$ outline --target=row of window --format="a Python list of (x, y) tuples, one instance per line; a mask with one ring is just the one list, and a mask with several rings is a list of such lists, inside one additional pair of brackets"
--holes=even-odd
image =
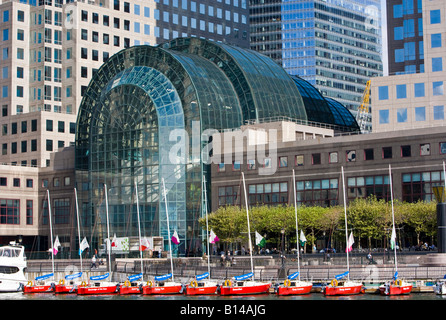
[[(12, 128), (10, 134), (14, 135), (18, 133), (19, 126), (19, 122), (13, 122), (9, 124), (2, 124), (2, 136), (8, 135), (8, 127)], [(29, 129), (28, 126), (28, 120), (20, 121), (20, 133), (27, 133)], [(47, 118), (46, 123), (46, 131), (51, 132), (55, 131), (53, 124), (53, 120)], [(61, 133), (65, 133), (65, 121), (57, 121), (57, 132)], [(30, 132), (36, 132), (38, 129), (38, 123), (36, 119), (29, 120), (30, 124), (31, 122)], [(76, 127), (76, 122), (69, 122), (69, 133), (74, 134)], [(8, 114), (7, 110), (7, 105), (4, 105), (2, 109), (2, 116), (7, 116)]]
[[(396, 99), (403, 99), (408, 98), (407, 89), (408, 84), (397, 84), (395, 87), (395, 95)], [(444, 94), (444, 85), (443, 81), (433, 81), (432, 84), (432, 96), (440, 96)], [(414, 97), (415, 98), (421, 97), (425, 97), (425, 91), (426, 83), (414, 83), (413, 87)], [(378, 100), (389, 100), (389, 86), (378, 86)], [(432, 58), (433, 64), (436, 64), (437, 71), (442, 71), (442, 58)]]
[[(411, 145), (404, 145), (399, 148), (400, 157), (405, 158), (414, 156), (413, 150)], [(367, 148), (362, 151), (362, 160), (367, 161), (375, 159), (376, 150), (372, 148)], [(360, 153), (355, 150), (346, 150), (345, 155), (345, 162), (356, 162)], [(389, 159), (393, 158), (393, 147), (382, 147), (380, 151), (380, 159)], [(431, 155), (431, 147), (429, 142), (424, 144), (420, 144), (418, 151), (418, 155), (423, 156), (427, 156)], [(322, 164), (322, 153), (311, 153), (311, 165), (318, 165)], [(339, 151), (328, 152), (328, 163), (339, 163)], [(276, 167), (283, 168), (288, 167), (289, 164), (287, 156), (278, 156), (278, 166)], [(294, 166), (304, 166), (304, 155), (296, 155), (294, 158)], [(247, 162), (247, 170), (256, 170), (256, 160), (248, 159)], [(232, 162), (232, 171), (241, 171), (241, 161), (237, 160)], [(263, 168), (272, 168), (272, 158), (264, 158), (262, 165)], [(439, 144), (440, 148), (439, 154), (446, 154), (446, 142), (442, 142)], [(225, 172), (225, 163), (220, 163), (217, 168), (218, 172)]]
[[(20, 142), (20, 153), (34, 152), (38, 151), (38, 146), (37, 139), (33, 139), (31, 140), (30, 141), (30, 150), (28, 150), (28, 141), (24, 140)], [(52, 139), (46, 139), (45, 150), (48, 151), (54, 151), (54, 147), (53, 145), (54, 143)], [(11, 142), (10, 145), (10, 153), (13, 154), (17, 154), (18, 152), (18, 142)], [(8, 143), (2, 143), (2, 147), (1, 154), (3, 155), (7, 155), (8, 153)], [(58, 141), (57, 142), (57, 148), (61, 148), (65, 147), (65, 141), (61, 140), (60, 140)], [(28, 164), (22, 162), (21, 166), (25, 166)]]
[[(57, 187), (66, 186), (70, 186), (71, 182), (71, 177), (67, 176), (62, 179), (63, 178), (57, 177), (53, 178), (53, 182), (52, 183), (53, 187)], [(33, 188), (34, 184), (34, 180), (29, 178), (25, 178), (25, 187), (28, 188)], [(12, 178), (12, 187), (21, 187), (21, 179), (19, 178)], [(8, 178), (6, 177), (0, 177), (0, 187), (8, 187)], [(49, 187), (49, 183), (48, 179), (42, 179), (41, 183), (41, 187), (46, 189)]]
[[(414, 107), (414, 112), (413, 119), (418, 122), (424, 121), (428, 121), (426, 114), (426, 106)], [(408, 108), (398, 108), (394, 111), (396, 112), (396, 117), (397, 123), (407, 123), (409, 119), (408, 114)], [(432, 120), (444, 120), (444, 105), (434, 106), (432, 108), (433, 112), (433, 116)], [(379, 111), (379, 124), (390, 124), (390, 109), (383, 109)]]
[[(298, 206), (305, 205), (333, 206), (339, 204), (339, 187), (341, 186), (338, 178), (325, 179), (303, 180), (296, 181), (296, 201)], [(438, 186), (443, 186), (444, 176), (442, 172), (438, 171), (427, 171), (429, 172), (406, 173), (402, 174), (402, 200), (408, 202), (415, 202), (421, 200), (429, 201), (434, 200), (433, 187)], [(347, 185), (347, 196), (349, 201), (359, 198), (366, 198), (373, 195), (378, 199), (391, 200), (391, 193), (389, 179), (389, 175), (373, 175), (371, 176), (364, 176), (348, 177), (346, 181)], [(250, 205), (263, 204), (270, 205), (287, 204), (293, 201), (292, 190), (288, 190), (288, 182), (279, 182), (277, 183), (266, 183), (252, 184), (248, 185), (248, 199)], [(218, 188), (218, 206), (233, 205), (240, 205), (240, 186), (226, 186)]]

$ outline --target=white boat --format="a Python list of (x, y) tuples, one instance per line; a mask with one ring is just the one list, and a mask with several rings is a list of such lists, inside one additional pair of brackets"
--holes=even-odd
[(16, 245), (15, 241), (10, 243), (11, 244), (1, 247), (0, 248), (0, 292), (13, 292), (22, 291), (24, 285), (26, 284), (27, 280), (25, 276), (24, 271), (27, 265), (25, 256), (24, 251), (24, 247), (20, 245)]
[(446, 274), (443, 279), (438, 279), (433, 289), (434, 289), (434, 292), (439, 295), (446, 295)]

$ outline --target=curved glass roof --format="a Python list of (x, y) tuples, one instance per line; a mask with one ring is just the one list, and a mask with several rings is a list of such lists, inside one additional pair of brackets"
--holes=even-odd
[(212, 62), (222, 70), (231, 82), (238, 96), (242, 110), (244, 120), (255, 120), (279, 116), (285, 116), (307, 121), (307, 117), (302, 98), (293, 83), (290, 77), (283, 68), (271, 59), (254, 51), (240, 48), (199, 38), (179, 38), (161, 45), (165, 49), (191, 53), (202, 57)]
[(336, 100), (323, 97), (321, 93), (312, 85), (307, 81), (297, 76), (292, 75), (292, 78), (299, 91), (302, 96), (309, 121), (328, 124), (339, 127), (340, 131), (356, 131), (360, 129), (355, 119), (348, 109)]

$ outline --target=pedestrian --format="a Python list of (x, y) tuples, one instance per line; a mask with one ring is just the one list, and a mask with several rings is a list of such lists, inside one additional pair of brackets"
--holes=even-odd
[(91, 268), (97, 268), (96, 261), (96, 255), (93, 255), (91, 262)]

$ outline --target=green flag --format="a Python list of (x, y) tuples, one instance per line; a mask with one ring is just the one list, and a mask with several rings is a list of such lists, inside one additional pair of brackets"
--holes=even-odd
[(258, 245), (260, 247), (264, 247), (266, 243), (266, 241), (256, 230), (255, 235), (256, 241), (256, 245)]
[(391, 241), (390, 240), (391, 244), (391, 249), (393, 250), (395, 248), (396, 242), (396, 236), (395, 227), (392, 228)]
[(303, 230), (301, 230), (300, 235), (300, 239), (299, 239), (301, 246), (304, 246), (306, 241), (307, 241), (307, 240), (303, 232)]

